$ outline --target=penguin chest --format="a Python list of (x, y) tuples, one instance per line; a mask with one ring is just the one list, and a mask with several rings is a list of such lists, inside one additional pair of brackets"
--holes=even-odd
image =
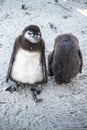
[(42, 65), (41, 62), (41, 56), (40, 52), (32, 52), (26, 51), (22, 49), (20, 49), (16, 55), (14, 63), (12, 69), (11, 76), (15, 81), (19, 81), (25, 83), (33, 84), (37, 82), (41, 82), (43, 79)]

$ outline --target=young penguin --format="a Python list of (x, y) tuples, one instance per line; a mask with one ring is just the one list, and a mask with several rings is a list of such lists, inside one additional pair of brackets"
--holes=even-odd
[(7, 76), (6, 79), (6, 83), (10, 79), (16, 82), (17, 86), (15, 87), (8, 87), (6, 90), (11, 92), (15, 90), (17, 90), (16, 89), (20, 83), (26, 84), (30, 84), (28, 85), (32, 86), (31, 89), (32, 90), (34, 95), (34, 99), (36, 100), (36, 94), (39, 94), (41, 91), (41, 84), (43, 83), (47, 83), (47, 73), (46, 69), (45, 52), (45, 44), (41, 36), (40, 28), (38, 26), (34, 25), (29, 25), (31, 26), (28, 26), (23, 30), (22, 35), (18, 36), (15, 41), (12, 54), (9, 65)]
[(55, 78), (56, 83), (63, 84), (61, 83), (66, 83), (70, 82), (70, 80), (76, 76), (80, 71), (81, 74), (83, 62), (81, 51), (79, 46), (79, 42), (77, 38), (73, 35), (69, 33), (67, 34), (63, 34), (58, 36), (55, 40), (54, 50), (49, 54), (48, 59), (48, 66), (49, 74), (50, 76), (54, 76)]

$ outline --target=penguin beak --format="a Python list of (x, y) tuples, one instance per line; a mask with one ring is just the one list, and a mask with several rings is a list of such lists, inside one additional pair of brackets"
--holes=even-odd
[(39, 40), (40, 37), (36, 34), (34, 34), (33, 37), (35, 40)]
[(38, 37), (35, 33), (33, 36), (36, 40)]

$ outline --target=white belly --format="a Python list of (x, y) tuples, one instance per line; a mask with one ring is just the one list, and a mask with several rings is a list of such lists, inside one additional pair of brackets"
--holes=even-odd
[(40, 52), (32, 52), (26, 51), (22, 49), (20, 49), (17, 54), (15, 58), (15, 59), (12, 69), (11, 76), (14, 80), (19, 81), (24, 83), (35, 84), (33, 83), (39, 82), (43, 80), (43, 77), (42, 66), (40, 62)]

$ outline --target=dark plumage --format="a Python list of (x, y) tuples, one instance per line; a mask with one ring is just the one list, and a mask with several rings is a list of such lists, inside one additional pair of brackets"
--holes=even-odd
[[(38, 92), (36, 93), (40, 93), (41, 89), (42, 88), (38, 89), (38, 87), (36, 87), (38, 84), (47, 83), (47, 73), (46, 69), (45, 52), (45, 44), (41, 36), (40, 28), (38, 26), (34, 25), (29, 25), (31, 26), (27, 26), (23, 31), (21, 35), (16, 38), (13, 49), (12, 55), (10, 61), (7, 75), (6, 80), (7, 83), (9, 79), (16, 82), (17, 83), (17, 87), (19, 82), (23, 84), (28, 84), (32, 86), (32, 90)], [(11, 87), (9, 88), (5, 89), (9, 91), (17, 90)]]
[(55, 39), (54, 50), (49, 54), (48, 59), (48, 65), (49, 75), (52, 76), (54, 75), (56, 83), (67, 83), (79, 73), (81, 73), (82, 69), (83, 61), (81, 51), (79, 46), (79, 42), (77, 38), (75, 38), (77, 37), (69, 33), (68, 34), (64, 34), (60, 35)]

